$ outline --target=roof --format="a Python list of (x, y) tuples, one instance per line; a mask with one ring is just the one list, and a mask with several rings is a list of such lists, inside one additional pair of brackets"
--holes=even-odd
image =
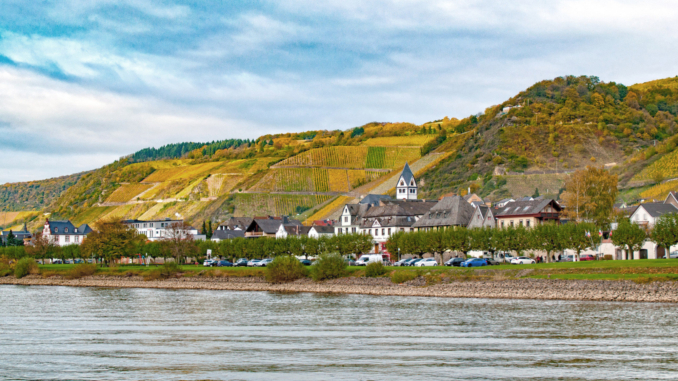
[(373, 206), (379, 205), (380, 201), (383, 200), (392, 200), (391, 196), (385, 195), (369, 194), (366, 196), (361, 200), (360, 200), (359, 204), (369, 204)]
[(457, 226), (467, 226), (475, 211), (475, 207), (459, 196), (445, 197), (433, 206), (428, 213), (427, 213), (414, 224), (413, 227)]
[(334, 227), (330, 226), (312, 226), (313, 229), (319, 234), (334, 234)]
[(402, 177), (405, 181), (406, 185), (408, 185), (409, 187), (410, 181), (414, 179), (414, 176), (407, 162), (404, 167), (400, 177)]
[(404, 200), (395, 200), (393, 201), (388, 201), (382, 205), (370, 208), (364, 215), (364, 218), (384, 217), (403, 216), (422, 216), (432, 208), (436, 203), (436, 201)]
[(678, 212), (677, 208), (671, 204), (657, 203), (647, 203), (639, 205), (652, 217), (655, 218), (660, 217), (667, 214), (674, 213)]
[(247, 228), (251, 223), (252, 223), (253, 219), (252, 217), (231, 217), (228, 221), (221, 224), (218, 226), (225, 226), (231, 228), (239, 227), (243, 229)]
[(284, 229), (288, 235), (299, 236), (304, 236), (308, 235), (309, 232), (312, 227), (303, 226), (295, 225), (286, 225), (285, 224)]
[(217, 230), (213, 232), (212, 239), (227, 240), (227, 239), (240, 238), (244, 237), (244, 230), (227, 230), (223, 229), (225, 230)]
[(254, 218), (250, 225), (245, 229), (248, 231), (252, 231), (254, 224), (258, 225), (263, 232), (267, 234), (275, 234), (281, 225), (288, 226), (302, 226), (301, 221), (289, 219), (286, 216), (282, 218)]
[(514, 201), (501, 208), (495, 213), (495, 217), (499, 218), (501, 217), (516, 216), (537, 214), (541, 212), (546, 206), (550, 204), (558, 211), (562, 210), (559, 204), (553, 199), (542, 199), (544, 200), (520, 201)]
[(92, 230), (88, 225), (84, 224), (77, 228), (69, 221), (48, 220), (45, 224), (49, 225), (50, 235), (85, 235), (92, 231)]
[(164, 218), (166, 219), (148, 220), (141, 220), (135, 219), (125, 220), (121, 221), (126, 224), (135, 223), (143, 223), (162, 222), (183, 222), (183, 220), (175, 220), (168, 218)]

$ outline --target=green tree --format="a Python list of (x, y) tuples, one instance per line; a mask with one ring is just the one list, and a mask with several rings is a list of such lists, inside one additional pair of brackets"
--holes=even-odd
[(538, 197), (540, 196), (538, 188), (535, 188), (535, 190), (532, 196), (534, 198)]
[(647, 236), (646, 232), (638, 225), (631, 222), (627, 219), (623, 219), (619, 221), (617, 229), (611, 232), (613, 244), (616, 246), (622, 247), (625, 252), (625, 259), (633, 259), (633, 253), (640, 250)]
[(590, 223), (568, 223), (561, 226), (561, 232), (563, 240), (563, 247), (565, 248), (574, 250), (576, 253), (575, 257), (578, 262), (580, 253), (585, 250), (594, 246), (592, 239), (588, 234), (594, 235), (597, 230), (596, 226)]
[(663, 247), (668, 258), (670, 251), (670, 247), (678, 244), (678, 214), (672, 213), (661, 217), (655, 224), (650, 233), (650, 238), (659, 246)]
[(531, 229), (529, 233), (529, 239), (531, 244), (531, 248), (535, 250), (545, 251), (547, 254), (546, 262), (551, 262), (552, 253), (555, 252), (564, 250), (565, 241), (562, 234), (563, 232), (562, 225), (557, 225), (553, 223), (546, 223), (544, 224), (540, 224)]
[(105, 220), (97, 223), (94, 230), (82, 242), (80, 250), (83, 255), (88, 257), (92, 256), (103, 259), (103, 264), (109, 265), (122, 257), (132, 255), (136, 246), (136, 242), (146, 238), (142, 235), (138, 235), (134, 229), (117, 220)]

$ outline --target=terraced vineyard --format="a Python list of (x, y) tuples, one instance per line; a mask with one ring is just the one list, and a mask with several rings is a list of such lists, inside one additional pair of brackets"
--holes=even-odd
[(655, 181), (658, 179), (670, 179), (678, 176), (678, 148), (677, 150), (672, 151), (642, 170), (642, 171), (632, 178), (637, 181), (647, 181), (651, 180)]
[(338, 146), (313, 149), (285, 160), (276, 165), (276, 167), (294, 166), (315, 167), (332, 167), (358, 169), (362, 169), (371, 168), (376, 169), (383, 168), (390, 169), (402, 166), (407, 162), (411, 162), (420, 158), (420, 148), (386, 147), (373, 147), (359, 146), (357, 147)]
[(154, 185), (148, 184), (133, 183), (135, 184), (124, 184), (113, 192), (106, 200), (105, 202), (128, 202), (133, 198), (150, 189)]
[(182, 166), (170, 168), (158, 169), (142, 181), (146, 183), (171, 181), (173, 180), (194, 179), (202, 175), (209, 173), (212, 169), (223, 166), (223, 162), (210, 162), (201, 164)]
[(72, 219), (72, 222), (77, 226), (84, 224), (90, 224), (96, 221), (105, 215), (113, 211), (117, 207), (113, 206), (94, 206), (85, 210)]
[(242, 193), (235, 196), (235, 216), (277, 215), (293, 215), (297, 214), (298, 207), (305, 208), (312, 208), (331, 199), (333, 196), (325, 195), (283, 195), (256, 193)]
[(668, 181), (664, 183), (658, 184), (640, 194), (642, 198), (647, 199), (654, 199), (658, 201), (663, 201), (667, 196), (669, 192), (674, 191), (678, 191), (678, 180), (674, 180), (672, 181)]
[(362, 143), (363, 146), (383, 147), (392, 146), (422, 146), (432, 140), (436, 138), (436, 135), (413, 135), (411, 136), (404, 136), (382, 137), (372, 138), (367, 140)]
[(258, 192), (347, 192), (356, 187), (385, 175), (383, 171), (367, 170), (336, 169), (318, 168), (277, 168), (272, 171), (262, 178), (256, 185), (249, 189), (249, 191)]

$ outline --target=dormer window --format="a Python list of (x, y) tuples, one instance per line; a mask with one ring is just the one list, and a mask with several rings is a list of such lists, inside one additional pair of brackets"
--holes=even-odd
[(58, 232), (58, 228), (54, 228), (54, 232), (57, 233)]
[(76, 234), (78, 232), (78, 228), (75, 228), (74, 231)]
[(65, 228), (64, 231), (66, 234), (68, 232), (68, 228)]

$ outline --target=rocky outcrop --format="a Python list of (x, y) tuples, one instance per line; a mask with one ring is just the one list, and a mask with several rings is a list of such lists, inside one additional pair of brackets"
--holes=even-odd
[(135, 288), (194, 289), (247, 291), (298, 292), (412, 296), (469, 298), (494, 298), (517, 299), (614, 301), (639, 302), (678, 302), (678, 282), (669, 281), (640, 284), (629, 281), (561, 280), (541, 279), (522, 279), (479, 281), (456, 281), (426, 286), (423, 277), (401, 285), (394, 284), (387, 278), (343, 278), (322, 282), (315, 282), (309, 279), (303, 279), (292, 283), (280, 284), (271, 284), (259, 277), (221, 277), (209, 278), (203, 277), (177, 278), (154, 281), (145, 281), (140, 277), (89, 276), (79, 279), (69, 280), (56, 277), (44, 278), (37, 276), (30, 276), (20, 279), (9, 277), (0, 278), (0, 285), (18, 285)]

